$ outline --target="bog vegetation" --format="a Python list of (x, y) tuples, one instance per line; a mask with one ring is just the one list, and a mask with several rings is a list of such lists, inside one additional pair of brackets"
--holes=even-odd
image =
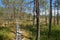
[(60, 40), (60, 8), (59, 10), (60, 6), (60, 3), (59, 5), (60, 1), (58, 0), (1, 0), (0, 11), (0, 40), (16, 40), (16, 19), (18, 22), (19, 28), (22, 32), (22, 38), (25, 38), (25, 40)]

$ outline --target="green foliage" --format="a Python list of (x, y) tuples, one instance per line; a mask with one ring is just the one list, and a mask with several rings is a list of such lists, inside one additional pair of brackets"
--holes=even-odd
[(9, 34), (10, 34), (10, 29), (6, 27), (0, 27), (0, 40), (12, 40), (12, 39)]
[[(50, 35), (51, 37), (50, 37), (50, 40), (60, 40), (60, 25), (56, 25), (56, 26), (52, 25), (52, 31), (51, 31), (51, 35)], [(30, 35), (32, 35), (33, 40), (35, 40), (35, 37), (36, 37), (36, 25), (33, 26), (33, 25), (27, 25), (27, 24), (25, 25), (24, 24), (20, 25), (21, 28), (27, 31), (28, 31), (31, 33)], [(48, 26), (44, 25), (44, 24), (40, 25), (41, 26), (41, 31), (40, 31), (41, 33), (40, 34), (41, 34), (41, 37), (40, 38), (41, 40), (48, 40)], [(24, 26), (23, 25), (24, 25)]]

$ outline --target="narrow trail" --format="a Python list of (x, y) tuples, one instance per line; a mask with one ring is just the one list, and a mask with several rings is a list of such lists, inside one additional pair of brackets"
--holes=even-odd
[(29, 32), (28, 32), (23, 29), (22, 31), (19, 25), (19, 23), (16, 19), (16, 31), (14, 32), (15, 31), (10, 31), (15, 34), (15, 38), (13, 39), (18, 40), (31, 40), (32, 38), (32, 36), (31, 38)]

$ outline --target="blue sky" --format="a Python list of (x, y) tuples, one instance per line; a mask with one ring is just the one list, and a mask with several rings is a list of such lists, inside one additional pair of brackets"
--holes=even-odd
[(2, 4), (2, 0), (0, 0), (0, 6), (4, 6)]
[[(4, 6), (2, 4), (2, 0), (0, 0), (0, 6)], [(27, 1), (29, 0), (25, 0)], [(32, 0), (30, 0), (30, 1), (31, 1)], [(48, 1), (49, 1), (50, 0), (48, 0)], [(54, 1), (55, 0), (53, 0), (53, 1)]]

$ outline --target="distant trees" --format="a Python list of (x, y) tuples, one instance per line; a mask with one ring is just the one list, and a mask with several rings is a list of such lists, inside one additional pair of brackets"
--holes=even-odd
[[(59, 0), (56, 0), (54, 1), (54, 7), (57, 12), (56, 17), (54, 18), (54, 21), (55, 21), (55, 18), (56, 18), (57, 26), (59, 24), (59, 7), (60, 5), (59, 5), (60, 1)], [(55, 15), (55, 12), (54, 15)], [(55, 22), (54, 23), (55, 24)]]
[(57, 26), (59, 23), (59, 16), (58, 5), (57, 8)]
[(9, 23), (9, 13), (10, 15), (9, 8), (9, 0), (3, 0), (3, 4), (4, 4), (6, 9), (4, 10), (8, 11), (6, 13), (8, 14), (6, 16), (8, 17), (4, 18), (8, 20), (8, 25)]
[(59, 24), (59, 9), (58, 0), (57, 1), (57, 6), (56, 4), (57, 8), (57, 24)]
[(48, 3), (48, 1), (46, 0), (44, 0), (44, 5), (43, 9), (44, 7), (45, 17), (45, 22), (47, 26), (47, 12), (45, 11), (47, 11), (49, 7), (47, 7)]
[(0, 17), (4, 18), (3, 17), (3, 14), (4, 16), (3, 11), (4, 11), (2, 6), (1, 8), (0, 6)]
[[(11, 12), (8, 12), (8, 13), (11, 13), (11, 17), (14, 17), (15, 20), (16, 14), (17, 13), (16, 11), (17, 11), (18, 8), (18, 13), (21, 14), (21, 12), (24, 5), (24, 0), (2, 0), (3, 3), (5, 8), (6, 7), (6, 9), (9, 8), (8, 10), (10, 10)], [(13, 11), (13, 12), (12, 12)]]

